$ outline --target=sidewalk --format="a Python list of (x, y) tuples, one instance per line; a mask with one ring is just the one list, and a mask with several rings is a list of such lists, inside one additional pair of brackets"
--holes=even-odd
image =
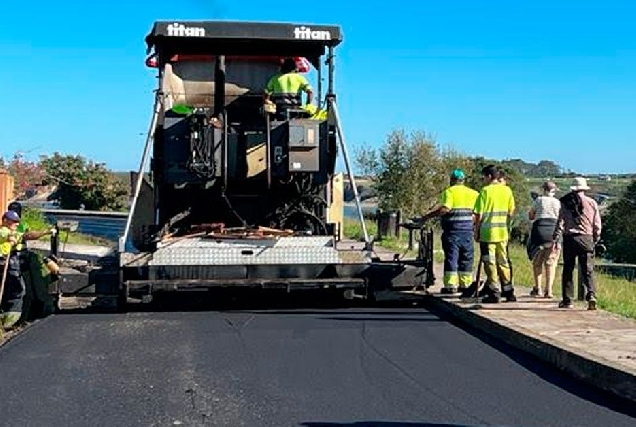
[[(517, 285), (515, 289), (518, 301), (514, 303), (483, 304), (475, 299), (459, 301), (458, 296), (440, 295), (443, 273), (443, 265), (435, 264), (436, 284), (428, 289), (427, 298), (432, 307), (480, 330), (516, 348), (533, 355), (578, 379), (621, 397), (636, 402), (636, 320), (625, 318), (602, 310), (588, 311), (585, 303), (575, 303), (575, 309), (558, 309), (559, 299), (534, 298), (529, 295), (531, 288)], [(391, 252), (378, 248), (383, 258), (391, 259)]]
[(575, 309), (558, 309), (559, 299), (536, 298), (529, 296), (531, 288), (515, 285), (518, 301), (514, 303), (482, 304), (473, 299), (460, 301), (457, 297), (442, 296), (439, 292), (441, 287), (442, 265), (436, 265), (436, 285), (428, 290), (436, 307), (519, 349), (529, 353), (579, 379), (616, 395), (636, 402), (636, 321), (600, 310), (588, 311), (584, 303), (575, 303)]

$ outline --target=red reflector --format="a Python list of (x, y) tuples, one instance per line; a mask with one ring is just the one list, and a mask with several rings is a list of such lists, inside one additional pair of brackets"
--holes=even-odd
[(145, 61), (146, 66), (152, 68), (157, 68), (158, 65), (156, 55), (152, 54), (154, 55), (149, 56)]

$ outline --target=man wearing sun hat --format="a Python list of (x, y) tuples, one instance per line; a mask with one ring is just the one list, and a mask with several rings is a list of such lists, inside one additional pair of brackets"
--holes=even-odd
[(554, 246), (557, 247), (560, 238), (563, 237), (563, 243), (562, 300), (559, 305), (560, 308), (573, 308), (572, 298), (574, 293), (573, 272), (577, 258), (582, 274), (582, 281), (586, 289), (586, 298), (589, 310), (596, 310), (595, 286), (593, 274), (594, 266), (594, 250), (601, 237), (601, 219), (598, 205), (595, 200), (584, 193), (590, 189), (585, 178), (581, 177), (575, 177), (570, 188), (571, 191), (560, 199), (561, 207), (556, 228), (553, 236)]
[(423, 221), (434, 217), (441, 216), (442, 234), (442, 245), (445, 257), (444, 266), (444, 273), (442, 293), (447, 294), (455, 294), (458, 290), (462, 291), (469, 287), (472, 281), (472, 270), (474, 255), (473, 228), (473, 208), (479, 193), (465, 185), (465, 172), (460, 169), (454, 169), (450, 176), (450, 186), (442, 192), (439, 207), (422, 217)]

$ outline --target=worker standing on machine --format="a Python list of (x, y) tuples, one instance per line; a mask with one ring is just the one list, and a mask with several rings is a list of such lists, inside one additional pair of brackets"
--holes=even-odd
[(272, 106), (276, 106), (279, 114), (285, 114), (288, 108), (300, 108), (302, 105), (302, 92), (307, 93), (307, 105), (311, 104), (313, 100), (313, 89), (306, 78), (298, 72), (295, 60), (292, 58), (285, 58), (282, 63), (280, 72), (270, 78), (266, 86), (263, 94), (265, 110), (270, 113)]
[(15, 248), (22, 242), (22, 234), (18, 230), (20, 219), (19, 215), (13, 211), (7, 211), (2, 218), (2, 224), (0, 228), (0, 254), (3, 260), (2, 267), (2, 282), (0, 288), (2, 288), (2, 296), (0, 304), (0, 319), (1, 325), (5, 330), (11, 328), (20, 319), (22, 310), (23, 299), (25, 288), (20, 263), (19, 255)]
[(440, 206), (422, 217), (422, 222), (434, 217), (441, 216), (441, 223), (443, 231), (442, 238), (442, 245), (445, 259), (444, 264), (444, 274), (443, 281), (444, 285), (441, 291), (444, 294), (453, 294), (459, 291), (465, 291), (470, 285), (472, 281), (472, 271), (474, 256), (473, 230), (474, 226), (473, 217), (473, 209), (479, 193), (465, 185), (465, 173), (460, 169), (455, 169), (450, 176), (450, 186), (441, 193)]
[[(482, 168), (482, 175), (486, 183), (479, 194), (474, 208), (475, 218), (475, 241), (480, 242), (481, 261), (487, 278), (485, 285), (483, 303), (496, 303), (500, 302), (500, 296), (505, 298), (509, 302), (516, 301), (512, 280), (507, 247), (509, 237), (508, 224), (515, 210), (515, 200), (511, 189), (499, 181), (499, 175), (495, 166), (491, 165)], [(501, 288), (501, 293), (495, 282), (499, 281)]]

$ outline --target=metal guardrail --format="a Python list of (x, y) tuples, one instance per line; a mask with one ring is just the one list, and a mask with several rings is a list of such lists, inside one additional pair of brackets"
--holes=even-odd
[(635, 281), (636, 277), (636, 264), (630, 264), (608, 263), (602, 262), (604, 263), (595, 263), (595, 270), (600, 272), (631, 281)]
[(41, 211), (47, 220), (52, 223), (59, 221), (76, 221), (78, 224), (77, 232), (102, 238), (115, 242), (123, 235), (128, 214), (124, 212), (79, 211), (71, 210), (43, 209)]
[(83, 217), (98, 217), (127, 218), (128, 212), (101, 211), (79, 210), (48, 209), (47, 209), (41, 209), (41, 212), (46, 215), (48, 214), (55, 215), (71, 215)]

